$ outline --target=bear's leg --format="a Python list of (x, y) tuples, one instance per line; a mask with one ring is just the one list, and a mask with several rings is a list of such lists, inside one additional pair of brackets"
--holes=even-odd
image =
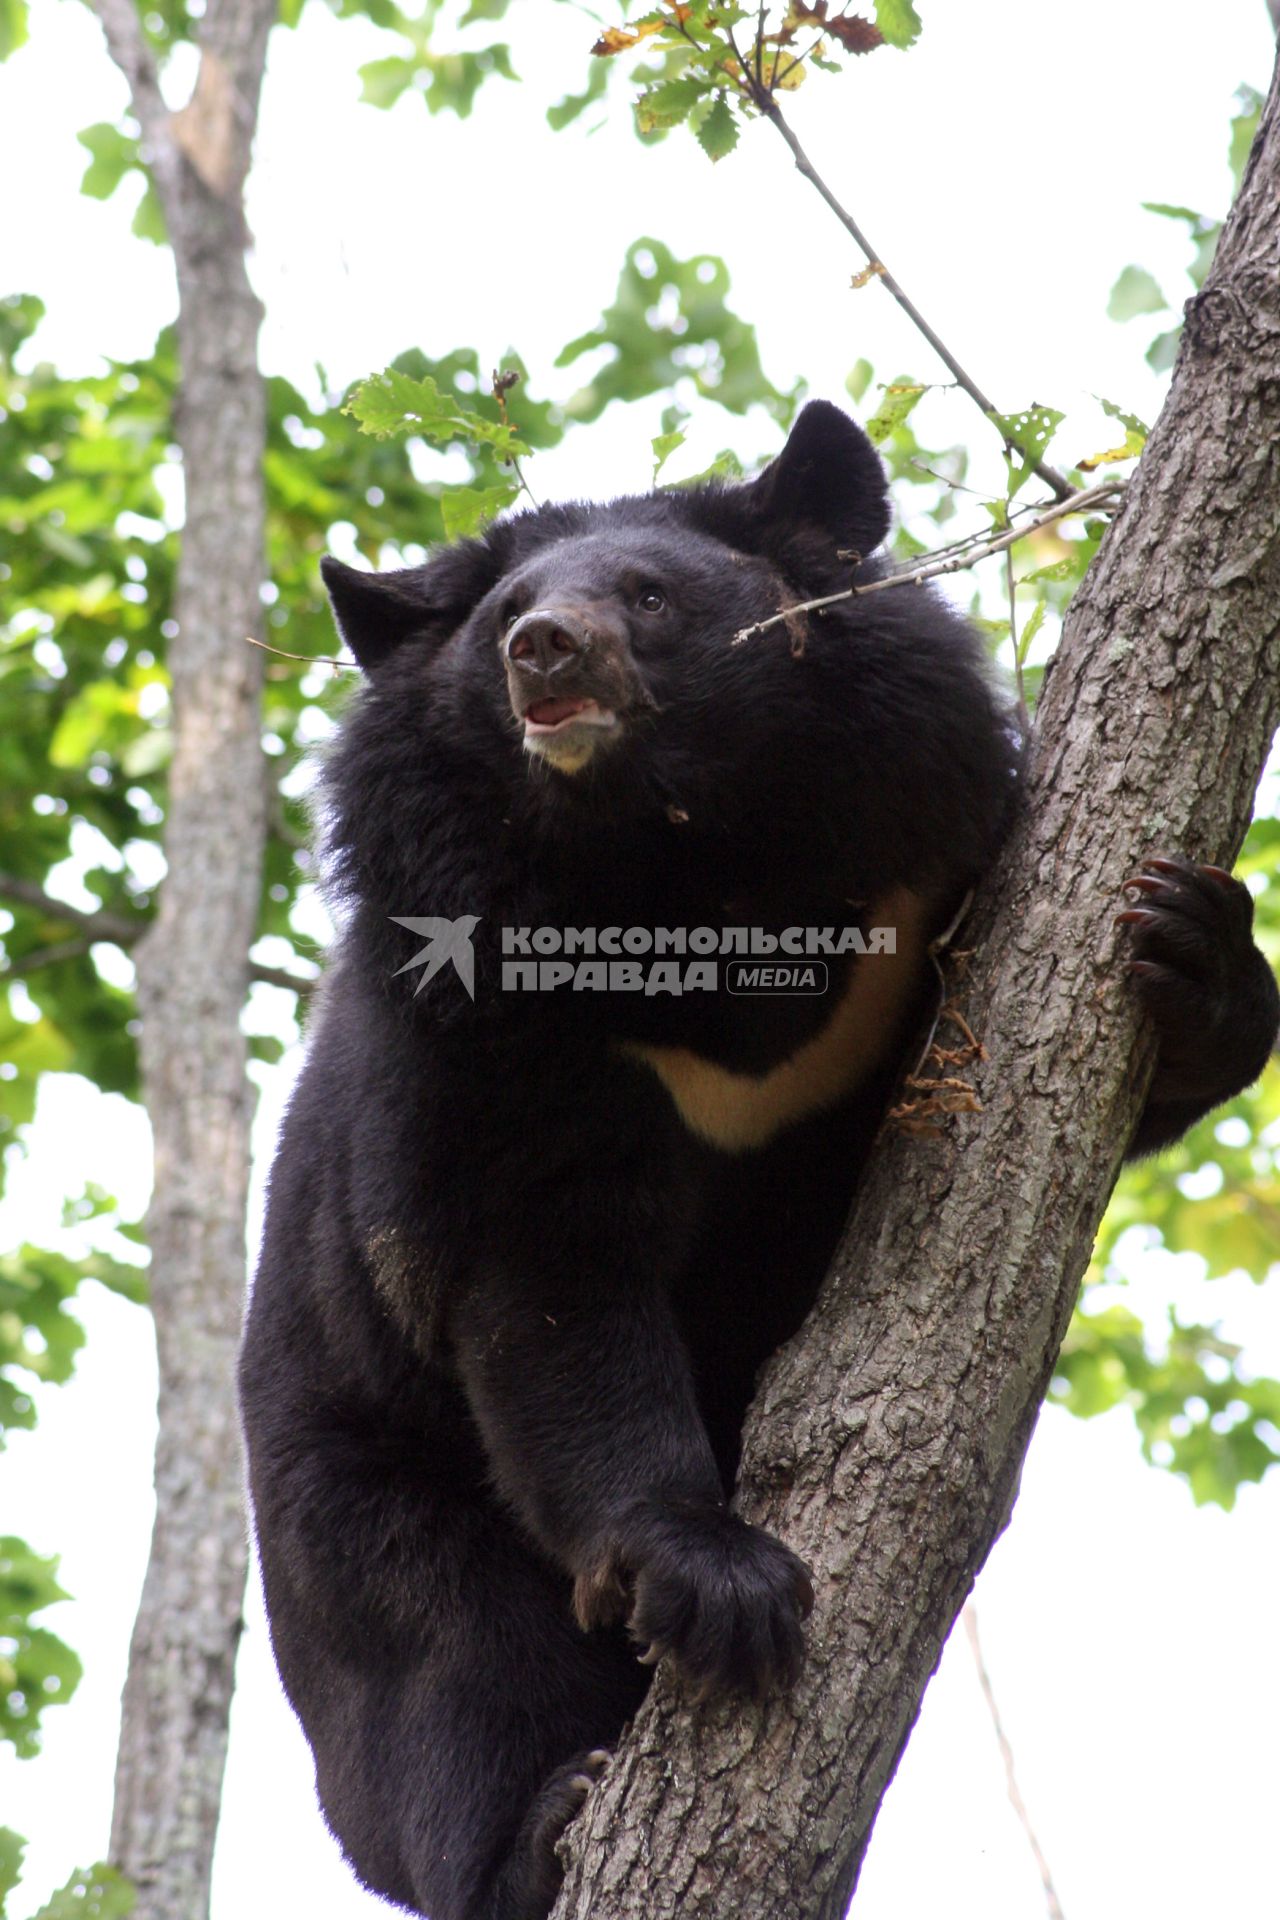
[(328, 1821), (361, 1881), (385, 1897), (438, 1920), (542, 1920), (559, 1878), (553, 1844), (587, 1792), (582, 1782), (600, 1768), (592, 1753), (613, 1746), (651, 1678), (621, 1626), (584, 1631), (573, 1615), (572, 1579), (536, 1549), (495, 1494), (461, 1404), (439, 1380), (431, 1397), (399, 1403), (362, 1422), (347, 1404), (339, 1421), (320, 1393), (246, 1399), (262, 1569), (275, 1651), (282, 1679), (314, 1750), (318, 1793)]
[(405, 1685), (386, 1733), (384, 1791), (397, 1808), (412, 1904), (433, 1920), (544, 1920), (563, 1877), (555, 1844), (580, 1808), (650, 1679), (621, 1629), (583, 1633), (571, 1616), (568, 1583), (513, 1539), (504, 1569), (475, 1567), (446, 1622), (440, 1621), (431, 1655)]

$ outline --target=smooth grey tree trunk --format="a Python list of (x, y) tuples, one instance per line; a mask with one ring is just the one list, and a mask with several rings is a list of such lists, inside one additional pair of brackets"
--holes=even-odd
[(242, 1309), (251, 1106), (240, 1020), (248, 986), (248, 951), (258, 920), (266, 813), (259, 716), (260, 654), (244, 641), (259, 625), (264, 546), (264, 385), (256, 364), (260, 308), (246, 275), (243, 200), (274, 0), (211, 0), (201, 26), (199, 78), (190, 104), (168, 113), (133, 0), (95, 0), (112, 56), (125, 74), (174, 251), (179, 295), (180, 378), (175, 431), (182, 453), (186, 508), (176, 590), (177, 634), (169, 644), (175, 738), (164, 842), (168, 870), (154, 927), (136, 949), (145, 1093), (155, 1144), (155, 1189), (147, 1224), (160, 1375), (155, 1532), (125, 1686), (110, 1858), (137, 1886), (136, 1920), (200, 1920), (206, 1912), (246, 1569), (246, 1536), (233, 1370)]
[(961, 939), (975, 953), (957, 995), (986, 1052), (971, 1073), (982, 1111), (953, 1118), (937, 1140), (890, 1131), (879, 1147), (830, 1278), (807, 1326), (769, 1366), (750, 1421), (739, 1498), (743, 1513), (776, 1532), (814, 1566), (817, 1592), (805, 1675), (794, 1693), (757, 1709), (726, 1705), (692, 1716), (665, 1671), (566, 1843), (569, 1871), (554, 1920), (841, 1920), (878, 1810), (948, 1632), (1013, 1503), (1023, 1460), (1090, 1249), (1149, 1078), (1152, 1045), (1123, 983), (1124, 940), (1112, 926), (1124, 880), (1144, 854), (1177, 850), (1230, 865), (1247, 827), (1257, 780), (1280, 715), (1280, 86), (1274, 81), (1254, 150), (1207, 285), (1191, 303), (1171, 392), (1119, 515), (1074, 603), (1040, 706), (1020, 822)]

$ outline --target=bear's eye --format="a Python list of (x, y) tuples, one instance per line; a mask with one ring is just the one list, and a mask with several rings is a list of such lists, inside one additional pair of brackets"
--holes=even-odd
[(508, 632), (522, 616), (519, 608), (510, 608), (504, 612), (501, 618), (501, 624), (504, 632)]
[(648, 614), (658, 614), (665, 610), (667, 603), (666, 595), (656, 586), (646, 586), (637, 593), (636, 604), (638, 609)]

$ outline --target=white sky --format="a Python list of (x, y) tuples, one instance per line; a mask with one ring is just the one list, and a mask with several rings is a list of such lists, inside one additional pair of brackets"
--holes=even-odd
[[(251, 208), (267, 367), (305, 381), (318, 360), (336, 386), (407, 347), (521, 349), (539, 391), (570, 392), (582, 372), (552, 373), (554, 351), (600, 314), (629, 241), (644, 233), (729, 260), (735, 307), (757, 323), (767, 372), (838, 399), (852, 361), (866, 354), (882, 379), (935, 372), (881, 289), (847, 290), (857, 260), (764, 126), (714, 171), (685, 134), (644, 152), (619, 114), (597, 135), (548, 133), (543, 106), (578, 83), (594, 28), (571, 8), (525, 1), (506, 28), (525, 87), (490, 82), (471, 121), (430, 120), (414, 99), (385, 115), (357, 105), (356, 65), (387, 50), (373, 29), (316, 14), (273, 48)], [(838, 80), (817, 76), (790, 110), (809, 151), (964, 363), (1010, 411), (1034, 399), (1073, 409), (1063, 459), (1111, 444), (1088, 395), (1101, 393), (1150, 418), (1160, 393), (1140, 358), (1148, 327), (1117, 328), (1103, 316), (1110, 283), (1130, 259), (1151, 267), (1178, 301), (1187, 248), (1177, 229), (1140, 211), (1145, 198), (1217, 210), (1227, 199), (1226, 127), (1236, 84), (1267, 85), (1272, 49), (1264, 0), (1222, 0), (1212, 13), (1184, 1), (1080, 0), (1069, 10), (1019, 0), (972, 0), (964, 7), (925, 6), (925, 38), (908, 58), (885, 52)], [(1126, 1415), (1082, 1427), (1050, 1411), (1034, 1443), (1016, 1516), (977, 1587), (984, 1643), (1030, 1806), (1070, 1920), (1184, 1919), (1274, 1911), (1280, 1485), (1244, 1489), (1236, 1513), (1196, 1512), (1182, 1487), (1142, 1465)], [(84, 1656), (87, 1674), (74, 1704), (47, 1715), (46, 1753), (34, 1763), (0, 1760), (0, 1818), (31, 1839), (23, 1913), (106, 1846), (119, 1687), (147, 1547), (155, 1366), (144, 1315), (90, 1287), (83, 1308), (91, 1336), (74, 1383), (42, 1395), (39, 1431), (15, 1437), (0, 1467), (4, 1527), (63, 1557), (63, 1582), (77, 1598), (46, 1617)], [(0, 290), (39, 291), (51, 308), (40, 346), (67, 368), (144, 351), (173, 307), (167, 258), (129, 237), (127, 204), (82, 201), (77, 128), (117, 114), (124, 96), (86, 10), (37, 0), (32, 43), (0, 73), (0, 171), (5, 193)], [(861, 1920), (1038, 1920), (1043, 1903), (961, 1637), (948, 1650), (874, 1841), (855, 1911)], [(258, 1610), (244, 1641), (212, 1920), (304, 1911), (343, 1920), (387, 1910), (353, 1884), (313, 1808), (307, 1751), (273, 1681)], [(136, 1211), (145, 1203), (146, 1126), (75, 1081), (49, 1087), (0, 1237), (52, 1237), (62, 1194), (96, 1178)], [(1132, 1304), (1158, 1321), (1170, 1296), (1244, 1340), (1257, 1368), (1280, 1371), (1275, 1307), (1244, 1281), (1206, 1291), (1185, 1259), (1146, 1268)], [(539, 492), (599, 493), (646, 485), (659, 400), (538, 461)], [(777, 442), (766, 420), (734, 425), (705, 407), (694, 414), (690, 469), (727, 443), (762, 454)], [(259, 1123), (264, 1155), (287, 1076), (275, 1075)], [(957, 439), (971, 431), (963, 398), (936, 400)]]

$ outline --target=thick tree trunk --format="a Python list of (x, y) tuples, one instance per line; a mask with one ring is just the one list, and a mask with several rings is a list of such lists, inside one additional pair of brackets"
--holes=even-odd
[(260, 306), (247, 280), (242, 202), (274, 0), (212, 0), (202, 26), (200, 75), (191, 104), (173, 116), (166, 111), (132, 0), (98, 0), (111, 51), (130, 83), (145, 156), (160, 193), (177, 265), (181, 372), (175, 427), (183, 458), (186, 511), (176, 591), (177, 632), (169, 644), (175, 738), (164, 845), (168, 871), (155, 924), (136, 951), (145, 1091), (155, 1142), (155, 1193), (147, 1222), (160, 1375), (155, 1531), (125, 1688), (110, 1858), (138, 1887), (137, 1920), (199, 1920), (206, 1912), (247, 1565), (234, 1369), (243, 1298), (251, 1101), (240, 1021), (248, 985), (248, 952), (258, 919), (266, 812), (258, 703), (261, 656), (243, 641), (259, 624), (264, 545), (263, 457), (265, 394), (256, 359)]
[(740, 1493), (742, 1509), (810, 1560), (817, 1590), (806, 1674), (794, 1693), (756, 1710), (726, 1705), (693, 1717), (664, 1673), (568, 1841), (569, 1870), (555, 1920), (838, 1920), (845, 1912), (876, 1814), (950, 1627), (1012, 1505), (1025, 1450), (1149, 1073), (1151, 1040), (1139, 1030), (1112, 921), (1125, 879), (1143, 854), (1177, 850), (1229, 864), (1239, 846), (1280, 706), (1280, 84), (1276, 83), (1209, 282), (1191, 304), (1172, 391), (1119, 515), (1075, 603), (1041, 703), (1020, 823), (962, 938), (976, 952), (960, 993), (987, 1055), (972, 1072), (982, 1112), (955, 1118), (939, 1140), (890, 1133), (879, 1147), (828, 1284), (807, 1326), (769, 1368), (750, 1422)]

